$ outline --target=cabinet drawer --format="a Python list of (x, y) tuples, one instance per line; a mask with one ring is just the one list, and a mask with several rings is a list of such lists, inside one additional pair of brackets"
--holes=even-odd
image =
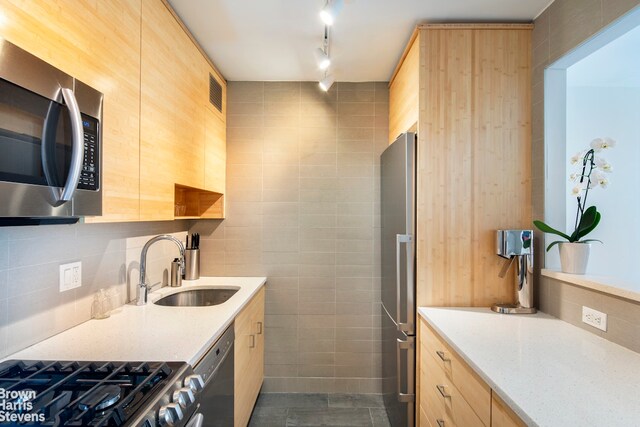
[(439, 367), (443, 375), (450, 385), (454, 386), (483, 424), (489, 427), (491, 420), (491, 388), (475, 374), (447, 344), (433, 331), (425, 321), (421, 319), (421, 353), (430, 355), (430, 357), (423, 359)]
[(420, 379), (425, 381), (427, 399), (431, 400), (436, 399), (444, 409), (445, 419), (449, 418), (455, 425), (462, 427), (484, 427), (485, 425), (467, 402), (458, 389), (448, 377), (438, 364), (434, 358), (425, 355), (422, 361), (425, 371), (425, 375)]

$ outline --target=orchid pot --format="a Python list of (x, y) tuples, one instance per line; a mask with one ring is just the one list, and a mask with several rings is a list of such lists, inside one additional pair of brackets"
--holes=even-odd
[(584, 275), (586, 272), (591, 247), (591, 243), (577, 243), (563, 242), (558, 244), (559, 248), (561, 267), (561, 271), (564, 273)]

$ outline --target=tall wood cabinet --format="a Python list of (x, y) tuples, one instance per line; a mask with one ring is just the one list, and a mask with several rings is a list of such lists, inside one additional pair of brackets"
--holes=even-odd
[[(103, 121), (103, 217), (87, 218), (87, 222), (167, 220), (178, 217), (199, 218), (222, 218), (224, 214), (226, 135), (226, 82), (201, 51), (166, 0), (41, 1), (0, 0), (0, 36), (6, 39), (102, 92), (104, 96)], [(222, 99), (221, 108), (213, 107), (209, 101), (210, 77), (219, 85)]]
[[(428, 24), (417, 27), (390, 82), (390, 144), (401, 132), (416, 131), (418, 135), (417, 152), (417, 204), (416, 228), (417, 238), (417, 306), (488, 306), (497, 302), (514, 302), (514, 271), (502, 278), (498, 276), (503, 260), (496, 255), (496, 229), (531, 229), (531, 196), (530, 191), (531, 133), (530, 92), (531, 66), (531, 24)], [(475, 384), (472, 374), (453, 380), (465, 399), (456, 397), (456, 407), (447, 408), (452, 399), (442, 401), (442, 393), (430, 382), (440, 378), (442, 371), (431, 366), (440, 361), (419, 348), (422, 373), (431, 370), (431, 374), (417, 376), (416, 415), (420, 426), (452, 423), (458, 425), (489, 425), (488, 416), (492, 404), (490, 394), (485, 390), (465, 394), (465, 390)], [(418, 328), (418, 342), (427, 343), (426, 328)]]
[(498, 277), (503, 260), (495, 255), (495, 230), (505, 228), (531, 228), (530, 160), (531, 148), (530, 82), (531, 76), (531, 24), (426, 24), (417, 28), (390, 83), (390, 143), (401, 131), (414, 130), (418, 132), (417, 178), (417, 306), (487, 306), (497, 302), (514, 302), (513, 276)]

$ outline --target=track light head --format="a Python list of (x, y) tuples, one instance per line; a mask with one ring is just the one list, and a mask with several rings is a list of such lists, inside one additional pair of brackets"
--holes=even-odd
[(326, 25), (330, 26), (334, 24), (335, 20), (341, 9), (343, 5), (343, 0), (327, 0), (327, 2), (321, 11), (320, 16), (322, 20)]
[(325, 75), (325, 76), (319, 83), (319, 87), (325, 92), (329, 90), (333, 84), (335, 80), (333, 76), (331, 75)]
[(319, 69), (324, 70), (325, 70), (330, 66), (331, 62), (331, 61), (327, 53), (321, 48), (317, 48), (314, 52), (317, 64), (318, 64)]

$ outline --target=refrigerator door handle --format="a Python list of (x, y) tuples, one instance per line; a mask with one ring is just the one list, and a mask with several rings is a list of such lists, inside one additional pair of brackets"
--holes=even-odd
[(409, 234), (397, 234), (396, 239), (396, 318), (395, 320), (399, 331), (410, 333), (413, 333), (414, 326), (412, 321), (403, 322), (400, 318), (401, 308), (401, 281), (400, 258), (401, 244), (406, 242), (407, 274), (407, 315), (408, 319), (413, 317), (412, 311), (413, 303), (413, 259), (412, 255), (413, 235)]
[(398, 400), (399, 402), (408, 403), (415, 401), (415, 393), (413, 393), (414, 378), (413, 365), (407, 357), (407, 393), (403, 393), (401, 377), (402, 371), (401, 354), (402, 350), (412, 351), (415, 347), (415, 337), (409, 336), (407, 340), (397, 339), (397, 380)]

